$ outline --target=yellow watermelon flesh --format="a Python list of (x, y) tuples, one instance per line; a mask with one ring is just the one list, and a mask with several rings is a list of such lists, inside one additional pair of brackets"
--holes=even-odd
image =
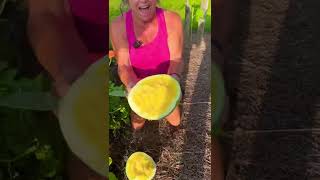
[(156, 170), (156, 165), (154, 161), (150, 156), (143, 152), (136, 152), (132, 154), (127, 161), (126, 166), (126, 174), (129, 180), (150, 180), (155, 176)]

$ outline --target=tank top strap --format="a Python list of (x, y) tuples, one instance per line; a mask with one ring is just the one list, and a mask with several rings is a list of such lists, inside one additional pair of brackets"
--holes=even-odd
[(125, 23), (126, 21), (126, 33), (129, 45), (129, 48), (136, 40), (134, 30), (133, 21), (132, 14), (132, 10), (129, 10), (126, 14)]
[(160, 8), (157, 8), (157, 15), (159, 24), (159, 28), (161, 35), (160, 37), (163, 38), (167, 38), (168, 34), (167, 33), (166, 20), (165, 22), (164, 10)]

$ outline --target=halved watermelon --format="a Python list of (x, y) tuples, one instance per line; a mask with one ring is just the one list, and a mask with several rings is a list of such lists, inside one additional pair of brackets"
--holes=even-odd
[(143, 152), (136, 152), (132, 154), (127, 161), (126, 166), (126, 174), (129, 180), (151, 180), (155, 176), (156, 170), (156, 165), (153, 159), (147, 154)]
[(139, 81), (131, 90), (128, 96), (128, 101), (131, 108), (137, 115), (148, 120), (158, 120), (163, 118), (170, 114), (175, 108), (179, 102), (181, 98), (181, 90), (179, 82), (171, 76), (166, 74), (158, 74), (160, 75), (155, 75), (147, 77)]
[(76, 155), (88, 166), (101, 175), (106, 177), (108, 173), (108, 165), (107, 161), (108, 157), (108, 146), (107, 107), (108, 99), (107, 92), (107, 60), (103, 58), (90, 66), (82, 76), (72, 84), (66, 96), (62, 98), (59, 104), (58, 113), (57, 113), (61, 129), (67, 143), (72, 152)]

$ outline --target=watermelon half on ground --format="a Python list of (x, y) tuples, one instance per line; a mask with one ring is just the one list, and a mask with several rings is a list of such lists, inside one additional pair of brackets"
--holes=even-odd
[(143, 152), (134, 152), (129, 158), (126, 163), (126, 174), (129, 180), (151, 180), (154, 178), (156, 171), (156, 165), (153, 159), (147, 154)]

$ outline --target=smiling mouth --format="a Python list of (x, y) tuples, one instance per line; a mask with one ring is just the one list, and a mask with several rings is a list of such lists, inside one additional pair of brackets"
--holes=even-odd
[(146, 6), (141, 6), (140, 5), (139, 10), (144, 11), (149, 10), (151, 6), (149, 5), (144, 5)]

